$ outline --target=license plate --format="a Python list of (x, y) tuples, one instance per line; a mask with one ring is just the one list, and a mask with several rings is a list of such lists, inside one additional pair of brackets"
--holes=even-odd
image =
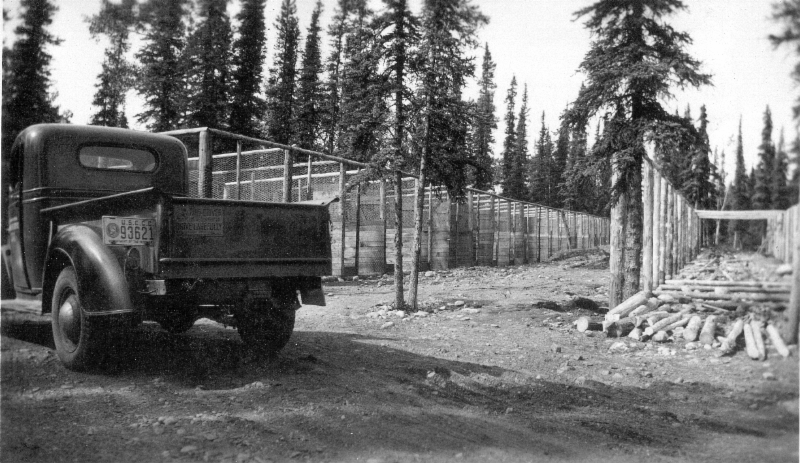
[(111, 245), (140, 246), (151, 246), (153, 242), (154, 223), (154, 219), (150, 219), (131, 217), (103, 216), (102, 220), (103, 224), (103, 238), (104, 244)]

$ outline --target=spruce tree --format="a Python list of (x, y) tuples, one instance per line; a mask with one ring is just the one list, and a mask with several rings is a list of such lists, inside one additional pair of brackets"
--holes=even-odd
[[(746, 210), (751, 209), (749, 190), (749, 181), (744, 161), (742, 127), (742, 123), (740, 118), (738, 130), (737, 141), (735, 156), (735, 163), (734, 178), (730, 188), (729, 198), (730, 210)], [(742, 239), (748, 228), (746, 222), (742, 221), (729, 221), (729, 234), (735, 238), (737, 233), (739, 234), (739, 239)]]
[(624, 243), (613, 251), (612, 263), (620, 265), (619, 273), (615, 274), (610, 289), (610, 305), (615, 305), (639, 290), (642, 241), (641, 167), (643, 162), (645, 137), (664, 128), (673, 126), (675, 119), (663, 109), (660, 102), (671, 95), (673, 87), (697, 86), (710, 82), (710, 77), (699, 72), (700, 63), (685, 51), (691, 40), (688, 34), (676, 31), (663, 18), (686, 8), (680, 0), (599, 0), (576, 13), (576, 17), (587, 17), (586, 26), (595, 38), (580, 67), (587, 77), (586, 85), (575, 101), (570, 118), (572, 124), (580, 123), (602, 111), (614, 111), (619, 123), (613, 128), (619, 145), (612, 154), (612, 165), (617, 173), (614, 188), (614, 226), (620, 226), (625, 230)]
[(188, 40), (187, 53), (189, 59), (187, 80), (193, 80), (195, 84), (189, 94), (188, 115), (187, 125), (222, 129), (226, 128), (229, 118), (227, 114), (229, 106), (229, 91), (231, 32), (230, 21), (226, 12), (227, 0), (201, 0), (200, 5), (200, 23)]
[(321, 80), (322, 67), (320, 43), (321, 39), (320, 34), (321, 30), (319, 20), (322, 10), (322, 1), (318, 0), (312, 13), (311, 22), (308, 29), (298, 82), (297, 96), (296, 137), (296, 144), (302, 148), (316, 150), (321, 149), (320, 140), (320, 127), (321, 121), (320, 106), (322, 102), (322, 84)]
[(473, 134), (474, 146), (474, 155), (477, 162), (484, 166), (483, 175), (479, 172), (475, 176), (474, 188), (485, 190), (491, 188), (492, 180), (491, 164), (492, 166), (494, 138), (493, 132), (497, 127), (497, 119), (495, 115), (494, 95), (496, 87), (494, 80), (496, 65), (493, 61), (487, 42), (484, 47), (484, 52), (481, 69), (481, 74), (478, 83), (479, 90), (478, 98), (476, 103)]
[(700, 209), (706, 209), (712, 206), (712, 193), (713, 185), (711, 182), (712, 178), (711, 163), (709, 158), (710, 152), (710, 145), (707, 132), (708, 123), (708, 119), (705, 105), (701, 105), (699, 120), (700, 125), (694, 138), (694, 142), (689, 151), (691, 155), (690, 162), (690, 167), (685, 178), (682, 190), (686, 198), (693, 207)]
[(513, 190), (513, 177), (515, 158), (516, 136), (516, 119), (515, 104), (517, 93), (517, 84), (516, 77), (512, 75), (512, 79), (505, 98), (506, 108), (504, 119), (505, 124), (502, 157), (503, 163), (502, 185), (503, 194), (508, 197)]
[(295, 92), (297, 69), (297, 58), (300, 33), (296, 13), (296, 0), (282, 0), (280, 11), (275, 27), (277, 31), (277, 37), (275, 47), (275, 55), (270, 69), (266, 93), (267, 123), (267, 137), (273, 141), (284, 144), (292, 142), (294, 135), (293, 121), (295, 105)]
[(790, 152), (791, 152), (792, 175), (787, 188), (788, 189), (787, 193), (789, 198), (790, 205), (794, 205), (798, 203), (800, 192), (800, 136), (797, 136), (793, 142)]
[(266, 110), (265, 103), (261, 95), (266, 42), (266, 28), (264, 18), (265, 0), (243, 0), (241, 9), (236, 18), (239, 22), (238, 37), (234, 42), (232, 48), (232, 72), (231, 76), (229, 130), (234, 133), (252, 137), (261, 137), (260, 124)]
[[(420, 38), (418, 18), (411, 13), (406, 0), (383, 0), (385, 9), (377, 18), (377, 30), (382, 32), (379, 35), (379, 48), (382, 52), (382, 59), (386, 68), (386, 83), (385, 87), (392, 113), (391, 128), (389, 132), (388, 148), (383, 150), (385, 154), (376, 156), (379, 165), (384, 164), (392, 167), (394, 171), (391, 176), (394, 194), (394, 223), (395, 227), (394, 248), (395, 271), (394, 275), (395, 291), (395, 308), (405, 307), (403, 272), (403, 186), (401, 169), (406, 168), (409, 160), (409, 143), (412, 130), (408, 121), (408, 116), (412, 106), (413, 93), (412, 82), (415, 76), (415, 51), (414, 46)], [(416, 294), (416, 290), (412, 289), (412, 294)]]
[[(592, 168), (592, 161), (588, 156), (586, 126), (578, 126), (570, 129), (568, 155), (564, 171), (559, 184), (559, 198), (563, 207), (567, 209), (588, 212), (593, 212), (593, 205), (596, 193), (595, 189), (596, 177), (600, 174)], [(563, 123), (560, 129), (564, 127)]]
[(510, 190), (507, 196), (514, 199), (526, 200), (528, 195), (525, 182), (527, 166), (529, 162), (527, 126), (528, 111), (528, 98), (527, 83), (523, 87), (522, 99), (515, 132), (515, 141), (514, 154), (509, 182)]
[(140, 6), (140, 18), (146, 30), (144, 38), (145, 44), (136, 55), (141, 67), (136, 84), (138, 92), (144, 99), (144, 110), (137, 115), (137, 120), (152, 131), (158, 132), (171, 130), (179, 127), (186, 111), (184, 94), (186, 76), (182, 74), (183, 64), (180, 60), (185, 46), (185, 0), (149, 0)]
[(788, 168), (788, 155), (786, 151), (784, 135), (783, 130), (781, 130), (777, 147), (773, 169), (771, 190), (772, 194), (771, 203), (773, 209), (784, 210), (790, 206), (789, 189), (787, 182)]
[(326, 71), (327, 77), (323, 88), (324, 92), (322, 112), (322, 120), (323, 144), (328, 152), (333, 153), (336, 148), (338, 135), (339, 121), (341, 114), (341, 95), (342, 65), (344, 58), (345, 36), (348, 30), (348, 19), (352, 12), (366, 7), (366, 0), (338, 0), (337, 8), (328, 29), (328, 34), (330, 38), (330, 47), (331, 51), (326, 63)]
[(773, 127), (770, 108), (767, 106), (763, 117), (764, 125), (761, 142), (759, 146), (759, 161), (755, 171), (754, 180), (755, 184), (752, 199), (752, 205), (754, 209), (772, 209), (773, 190), (772, 192), (775, 157), (775, 149), (772, 139), (772, 135)]
[(418, 156), (418, 172), (420, 179), (416, 190), (414, 243), (410, 295), (409, 300), (416, 309), (417, 293), (417, 283), (421, 245), (423, 196), (426, 183), (444, 185), (450, 197), (456, 200), (463, 198), (468, 177), (468, 160), (465, 156), (467, 125), (469, 121), (469, 104), (461, 98), (467, 79), (475, 74), (473, 59), (466, 54), (477, 46), (477, 28), (488, 21), (469, 0), (424, 0), (422, 18), (423, 32), (420, 47), (421, 68), (420, 73), (421, 84), (416, 98), (422, 110), (421, 124), (416, 133), (413, 150)]
[(61, 40), (52, 35), (47, 29), (52, 23), (52, 18), (57, 9), (49, 0), (21, 0), (20, 5), (22, 11), (21, 22), (14, 31), (17, 39), (9, 51), (7, 61), (8, 73), (4, 73), (2, 103), (2, 152), (8, 154), (17, 135), (25, 128), (36, 123), (58, 122), (64, 119), (53, 102), (54, 95), (50, 93), (51, 81), (50, 63), (52, 58), (47, 47), (60, 44)]
[(387, 108), (385, 99), (387, 91), (385, 76), (379, 72), (381, 54), (378, 49), (377, 32), (374, 28), (374, 13), (364, 4), (354, 12), (344, 44), (344, 56), (340, 86), (340, 106), (341, 112), (338, 123), (337, 155), (363, 162), (370, 162), (376, 153), (383, 129), (387, 121)]
[(128, 128), (128, 122), (125, 114), (126, 92), (133, 87), (135, 67), (125, 57), (130, 48), (129, 34), (136, 23), (136, 15), (134, 9), (137, 0), (124, 0), (121, 4), (113, 3), (109, 0), (102, 0), (100, 12), (89, 19), (89, 31), (93, 38), (98, 39), (102, 34), (108, 38), (109, 44), (104, 53), (104, 58), (96, 86), (97, 90), (91, 104), (99, 109), (91, 115), (90, 124), (106, 126)]
[(541, 119), (541, 126), (535, 147), (535, 152), (533, 157), (530, 162), (529, 172), (528, 176), (530, 185), (530, 195), (531, 201), (548, 206), (554, 206), (556, 202), (555, 197), (558, 193), (558, 189), (557, 185), (560, 179), (554, 179), (553, 172), (554, 168), (553, 155), (554, 148), (551, 136), (548, 128), (545, 122), (545, 114), (543, 111)]
[[(563, 116), (556, 135), (556, 140), (553, 153), (553, 171), (552, 175), (555, 177), (554, 182), (558, 185), (563, 181), (568, 162), (570, 147), (570, 128), (566, 119)], [(559, 207), (563, 206), (560, 193), (555, 197), (555, 204)], [(556, 186), (558, 191), (560, 186)]]
[[(773, 20), (783, 23), (784, 28), (779, 34), (771, 35), (768, 37), (775, 47), (785, 44), (794, 47), (794, 51), (796, 55), (800, 56), (800, 0), (782, 0), (773, 2)], [(798, 60), (791, 75), (793, 79), (796, 83), (800, 83), (800, 60)], [(794, 113), (794, 118), (800, 118), (800, 96), (795, 100)]]

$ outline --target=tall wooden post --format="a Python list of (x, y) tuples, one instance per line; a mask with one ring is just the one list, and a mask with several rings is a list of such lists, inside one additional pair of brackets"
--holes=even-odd
[(236, 158), (236, 175), (235, 179), (236, 183), (236, 199), (241, 201), (241, 165), (242, 145), (241, 141), (237, 141), (236, 146), (237, 155)]
[[(793, 344), (798, 342), (798, 322), (800, 310), (800, 219), (795, 212), (794, 228), (790, 231), (793, 235), (793, 264), (792, 287), (790, 295), (790, 301), (787, 313), (788, 322), (784, 329), (783, 337), (787, 342)], [(796, 212), (800, 211), (796, 208)]]
[(658, 277), (658, 272), (661, 256), (659, 251), (661, 243), (661, 236), (660, 232), (661, 226), (661, 208), (660, 185), (660, 176), (654, 166), (650, 165), (650, 169), (652, 176), (652, 224), (651, 228), (652, 232), (652, 255), (651, 259), (652, 265), (651, 271), (652, 285), (655, 289), (659, 284)]
[(355, 269), (356, 275), (360, 274), (359, 268), (360, 266), (360, 220), (361, 216), (360, 212), (361, 202), (361, 185), (359, 182), (356, 186), (355, 199), (355, 254), (354, 258), (355, 264)]
[[(307, 166), (307, 174), (306, 191), (305, 200), (313, 200), (312, 179), (313, 159), (311, 155), (308, 155)], [(383, 180), (381, 180), (381, 188), (385, 188), (383, 185)], [(380, 213), (383, 214), (383, 211)]]
[(293, 154), (291, 150), (285, 148), (284, 153), (284, 164), (283, 187), (283, 202), (288, 203), (292, 201), (291, 191), (292, 179), (293, 158)]
[[(624, 285), (624, 255), (625, 233), (625, 213), (627, 201), (627, 194), (622, 191), (612, 206), (611, 211), (610, 261), (609, 264), (610, 280), (609, 297), (609, 307), (615, 307), (623, 301)], [(618, 173), (616, 167), (612, 168), (612, 185), (617, 184)], [(612, 164), (616, 166), (616, 161)]]
[(201, 198), (213, 198), (213, 166), (212, 143), (212, 134), (207, 130), (203, 130), (199, 132), (198, 158), (198, 196)]
[(340, 249), (340, 274), (343, 278), (345, 275), (345, 253), (346, 245), (345, 241), (346, 237), (346, 167), (344, 163), (340, 163), (339, 186), (339, 202), (341, 214), (340, 221), (341, 228), (340, 233), (341, 244)]
[(653, 258), (653, 172), (649, 161), (645, 160), (643, 164), (643, 255), (641, 271), (641, 282), (642, 290), (648, 292), (652, 291), (653, 287), (653, 279), (652, 274), (653, 270), (653, 266), (652, 262)]
[(667, 271), (667, 235), (668, 225), (667, 220), (668, 216), (669, 196), (669, 187), (664, 177), (659, 175), (660, 204), (659, 211), (659, 230), (658, 232), (660, 236), (659, 241), (659, 258), (658, 277), (655, 286), (657, 286), (664, 283)]
[(383, 243), (381, 251), (381, 273), (385, 273), (386, 269), (387, 252), (386, 254), (387, 247), (386, 236), (387, 238), (386, 228), (387, 230), (386, 223), (387, 218), (386, 213), (386, 181), (382, 178), (379, 183), (379, 199), (380, 203), (379, 208), (379, 215), (381, 230), (380, 230)]
[(433, 209), (433, 205), (432, 188), (429, 188), (427, 192), (428, 206), (428, 211), (427, 222), (426, 226), (428, 235), (426, 244), (427, 248), (427, 260), (429, 269), (433, 268)]

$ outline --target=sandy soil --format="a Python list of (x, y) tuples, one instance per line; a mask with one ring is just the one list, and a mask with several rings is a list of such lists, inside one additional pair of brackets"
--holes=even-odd
[(276, 359), (252, 359), (234, 330), (203, 319), (185, 334), (172, 336), (152, 323), (133, 334), (128, 363), (106, 373), (82, 374), (63, 369), (54, 354), (49, 319), (18, 310), (31, 304), (4, 301), (2, 312), (2, 383), (0, 460), (7, 462), (155, 462), (167, 461), (256, 462), (302, 461), (325, 462), (526, 462), (530, 461), (775, 462), (798, 461), (798, 356), (783, 359), (772, 350), (766, 362), (752, 361), (742, 352), (723, 357), (715, 350), (686, 350), (683, 341), (659, 344), (605, 338), (601, 333), (579, 334), (571, 323), (580, 315), (600, 316), (602, 310), (576, 296), (604, 304), (608, 270), (580, 264), (584, 256), (551, 263), (504, 269), (479, 267), (435, 273), (422, 279), (421, 292), (427, 313), (402, 317), (384, 305), (394, 300), (390, 278), (327, 283), (328, 307), (302, 307), (291, 343)]

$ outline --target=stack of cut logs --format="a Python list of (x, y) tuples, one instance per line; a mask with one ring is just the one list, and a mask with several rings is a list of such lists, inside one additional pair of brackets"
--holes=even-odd
[(752, 358), (762, 360), (766, 358), (765, 333), (779, 354), (786, 358), (790, 352), (778, 331), (764, 314), (784, 308), (789, 300), (791, 287), (789, 282), (743, 282), (700, 280), (668, 280), (653, 293), (640, 292), (610, 310), (602, 323), (594, 322), (586, 316), (575, 321), (578, 331), (604, 331), (608, 337), (626, 337), (639, 341), (663, 342), (685, 340), (688, 349), (710, 346), (732, 354), (736, 349), (738, 340), (743, 336), (747, 354)]

